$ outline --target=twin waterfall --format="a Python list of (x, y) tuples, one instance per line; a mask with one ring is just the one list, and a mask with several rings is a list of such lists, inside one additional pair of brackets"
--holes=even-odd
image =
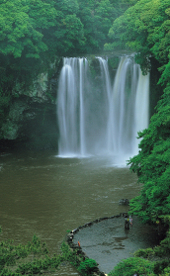
[(57, 100), (57, 113), (60, 137), (59, 142), (59, 156), (66, 157), (84, 157), (92, 155), (109, 155), (124, 160), (138, 153), (138, 145), (137, 132), (142, 130), (148, 127), (149, 119), (149, 75), (143, 76), (139, 66), (134, 61), (133, 56), (124, 56), (120, 58), (118, 67), (111, 79), (108, 64), (108, 60), (101, 57), (96, 57), (95, 60), (96, 71), (91, 65), (86, 58), (64, 58), (64, 63), (60, 75)]

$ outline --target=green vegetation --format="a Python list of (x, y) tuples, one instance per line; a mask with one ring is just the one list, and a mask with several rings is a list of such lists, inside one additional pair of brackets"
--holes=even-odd
[(84, 259), (84, 256), (81, 255), (78, 248), (73, 251), (71, 251), (69, 247), (66, 243), (63, 243), (61, 248), (64, 259), (70, 262), (83, 276), (89, 275), (89, 276), (94, 274), (92, 273), (96, 271), (98, 267), (97, 267), (98, 265), (96, 261), (92, 259), (87, 259), (89, 258)]
[[(169, 276), (170, 274), (170, 265), (169, 267), (170, 261), (170, 230), (168, 230), (166, 236), (166, 238), (160, 242), (160, 245), (153, 247), (155, 248), (140, 249), (135, 252), (133, 257), (124, 260), (117, 265), (115, 266), (114, 270), (109, 273), (109, 276), (119, 276), (123, 275), (128, 276), (134, 275), (136, 273), (137, 275), (164, 276)], [(166, 217), (166, 222), (170, 221), (170, 217)]]
[(83, 260), (82, 256), (78, 254), (78, 250), (71, 251), (67, 244), (63, 242), (61, 249), (62, 253), (57, 256), (50, 257), (47, 249), (45, 244), (40, 241), (38, 237), (34, 235), (32, 241), (27, 243), (26, 245), (14, 245), (14, 242), (10, 240), (6, 241), (1, 241), (0, 246), (0, 276), (5, 276), (38, 275), (42, 275), (48, 273), (53, 273), (57, 269), (59, 269), (60, 264), (66, 261), (70, 262), (74, 266), (79, 270), (82, 275), (91, 275), (92, 272), (96, 271), (97, 265), (98, 265), (95, 260), (89, 259)]
[[(155, 223), (160, 216), (169, 214), (170, 208), (170, 200), (169, 196), (170, 186), (170, 180), (169, 173), (170, 169), (169, 156), (169, 149), (170, 143), (169, 136), (170, 132), (169, 128), (170, 120), (170, 109), (169, 105), (170, 97), (170, 87), (169, 70), (170, 62), (169, 58), (170, 40), (168, 40), (169, 34), (169, 1), (164, 0), (160, 1), (156, 0), (139, 0), (134, 6), (129, 8), (122, 16), (116, 19), (109, 33), (110, 38), (117, 39), (111, 44), (105, 46), (107, 47), (123, 47), (123, 44), (127, 48), (137, 52), (136, 59), (140, 64), (144, 73), (148, 71), (150, 67), (150, 57), (154, 58), (160, 63), (159, 71), (161, 72), (159, 81), (164, 87), (164, 93), (162, 98), (158, 103), (155, 114), (153, 115), (148, 129), (139, 134), (139, 138), (143, 138), (141, 141), (139, 146), (140, 150), (138, 155), (132, 158), (129, 162), (132, 171), (138, 174), (140, 182), (144, 183), (144, 185), (140, 196), (131, 201), (131, 213), (136, 214), (142, 218), (144, 222), (151, 222)], [(119, 40), (118, 37), (119, 31), (120, 33)], [(126, 24), (127, 28), (123, 28)]]
[[(60, 0), (56, 1), (42, 0), (0, 0), (0, 58), (1, 62), (0, 67), (0, 128), (7, 116), (10, 104), (18, 97), (22, 95), (37, 77), (40, 72), (50, 72), (50, 65), (63, 56), (74, 56), (97, 52), (103, 50), (103, 44), (109, 41), (107, 34), (112, 24), (113, 20), (125, 11), (135, 1), (129, 0), (122, 0), (118, 2), (113, 0)], [(50, 100), (52, 95), (48, 95)]]
[(10, 240), (6, 241), (2, 241), (0, 244), (0, 275), (4, 276), (9, 276), (32, 275), (39, 275), (47, 272), (48, 271), (53, 271), (64, 261), (64, 257), (62, 255), (50, 257), (48, 255), (48, 251), (45, 245), (41, 243), (39, 239), (35, 235), (30, 243), (29, 241), (26, 245), (14, 245), (13, 241)]
[(81, 262), (78, 268), (78, 271), (83, 275), (89, 275), (93, 273), (91, 272), (94, 272), (97, 266), (98, 265), (96, 261), (92, 259), (86, 259), (86, 260)]
[(122, 276), (120, 275), (127, 276), (131, 276), (135, 274), (142, 275), (151, 275), (153, 264), (147, 260), (140, 258), (135, 258), (131, 257), (133, 258), (129, 258), (121, 262), (115, 267), (114, 271), (110, 272), (109, 275), (110, 276)]
[(170, 47), (169, 33), (170, 27), (170, 10), (169, 1), (165, 0), (139, 0), (134, 6), (127, 9), (123, 15), (116, 19), (109, 32), (109, 36), (113, 41), (113, 43), (105, 45), (106, 49), (126, 48), (137, 52), (136, 57), (137, 62), (141, 65), (144, 73), (150, 69), (150, 57), (158, 60), (160, 75), (159, 83), (164, 87), (164, 93), (162, 98), (158, 103), (155, 114), (153, 115), (148, 129), (139, 134), (139, 138), (143, 138), (139, 146), (140, 150), (138, 155), (132, 158), (129, 162), (132, 171), (137, 173), (139, 177), (139, 181), (144, 184), (141, 195), (131, 201), (131, 212), (141, 217), (144, 222), (151, 222), (155, 223), (160, 216), (168, 214), (170, 210), (170, 200), (169, 196), (170, 186), (170, 179), (169, 175), (170, 171), (169, 153), (170, 143), (169, 136), (170, 132), (169, 128), (170, 122), (170, 109), (169, 105), (170, 97), (170, 77), (169, 79), (170, 57), (169, 53)]
[[(144, 74), (149, 71), (154, 60), (157, 62), (160, 75), (158, 84), (162, 86), (163, 90), (163, 95), (161, 99), (158, 103), (155, 112), (150, 121), (149, 128), (137, 134), (141, 140), (139, 146), (139, 154), (128, 161), (131, 171), (137, 173), (139, 180), (143, 185), (140, 195), (130, 201), (130, 214), (134, 214), (140, 217), (144, 223), (149, 223), (157, 227), (160, 237), (164, 238), (159, 246), (149, 250), (140, 250), (132, 260), (132, 266), (130, 267), (129, 259), (118, 265), (110, 275), (121, 275), (121, 269), (125, 269), (123, 275), (129, 275), (128, 270), (133, 274), (136, 266), (136, 273), (148, 275), (170, 275), (170, 238), (169, 224), (170, 202), (170, 163), (169, 159), (170, 153), (170, 59), (170, 41), (169, 37), (170, 31), (170, 3), (166, 0), (139, 0), (131, 7), (125, 11), (125, 13), (115, 20), (109, 31), (109, 36), (112, 42), (105, 45), (105, 49), (109, 50), (118, 49), (127, 49), (136, 52), (136, 61), (139, 63)], [(150, 271), (145, 272), (140, 270), (140, 263), (136, 263), (137, 257), (148, 259), (144, 261), (143, 269), (150, 261)]]
[[(130, 213), (137, 215), (142, 219), (144, 223), (148, 222), (156, 226), (162, 236), (166, 233), (165, 239), (161, 242), (160, 246), (150, 250), (139, 251), (134, 259), (127, 260), (118, 265), (110, 275), (123, 275), (131, 275), (135, 272), (140, 274), (155, 275), (170, 275), (169, 257), (170, 249), (169, 215), (170, 211), (170, 107), (170, 6), (169, 0), (76, 0), (45, 1), (41, 0), (0, 0), (0, 7), (0, 89), (0, 127), (7, 116), (10, 103), (15, 100), (40, 73), (50, 68), (49, 64), (61, 56), (82, 55), (86, 53), (92, 54), (103, 50), (104, 43), (106, 51), (125, 49), (136, 52), (135, 62), (139, 63), (144, 74), (150, 70), (153, 63), (157, 64), (160, 76), (159, 81), (164, 93), (156, 108), (155, 113), (151, 118), (149, 128), (138, 134), (142, 139), (139, 146), (139, 154), (130, 159), (128, 163), (132, 171), (138, 174), (140, 182), (144, 184), (140, 195), (132, 200), (130, 204)], [(1, 275), (19, 275), (23, 273), (39, 273), (50, 267), (57, 267), (62, 259), (53, 257), (53, 265), (48, 257), (26, 264), (21, 264), (15, 271), (8, 269), (7, 265), (16, 265), (16, 260), (23, 258), (32, 252), (38, 254), (41, 247), (41, 254), (47, 254), (36, 239), (25, 247), (16, 247), (9, 242), (1, 244)], [(86, 274), (86, 268), (91, 269), (95, 263), (82, 260), (81, 265), (77, 264), (76, 257), (65, 252), (69, 260), (77, 266), (79, 271)]]

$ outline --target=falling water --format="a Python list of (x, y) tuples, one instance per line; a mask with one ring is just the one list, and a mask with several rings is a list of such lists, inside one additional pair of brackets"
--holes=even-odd
[(125, 159), (137, 153), (138, 147), (137, 132), (142, 130), (148, 127), (149, 119), (149, 75), (143, 76), (141, 71), (139, 65), (135, 64), (134, 60), (132, 56), (122, 56), (114, 78), (115, 79), (111, 80), (108, 66), (108, 60), (100, 57), (96, 57), (100, 69), (98, 74), (94, 79), (91, 72), (86, 58), (64, 58), (64, 62), (59, 81), (57, 108), (60, 135), (59, 144), (59, 156), (73, 156), (102, 155), (109, 155), (118, 156)]
[(84, 155), (85, 151), (85, 138), (84, 129), (85, 125), (84, 94), (84, 88), (86, 80), (87, 60), (84, 58), (64, 58), (64, 64), (60, 74), (59, 85), (58, 102), (57, 109), (59, 121), (60, 138), (59, 147), (59, 154), (65, 156)]

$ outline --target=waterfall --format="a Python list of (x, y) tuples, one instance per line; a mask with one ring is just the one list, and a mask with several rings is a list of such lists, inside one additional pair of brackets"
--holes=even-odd
[(84, 155), (86, 146), (85, 145), (85, 119), (84, 96), (85, 83), (88, 82), (86, 73), (88, 66), (87, 59), (83, 58), (64, 58), (64, 63), (61, 72), (59, 80), (59, 88), (57, 110), (60, 135), (59, 148), (59, 154), (64, 156)]
[(114, 79), (112, 80), (109, 73), (108, 60), (101, 57), (96, 57), (96, 61), (99, 69), (95, 76), (92, 71), (86, 58), (64, 58), (63, 67), (60, 74), (57, 101), (57, 113), (60, 137), (59, 142), (59, 156), (79, 156), (81, 157), (91, 155), (106, 155), (117, 156), (126, 159), (138, 152), (138, 147), (137, 132), (147, 128), (149, 123), (149, 75), (143, 76), (139, 66), (134, 61), (133, 56), (121, 56), (119, 64)]

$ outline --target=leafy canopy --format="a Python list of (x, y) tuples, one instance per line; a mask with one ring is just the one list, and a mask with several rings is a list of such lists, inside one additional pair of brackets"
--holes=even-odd
[(112, 41), (113, 42), (105, 45), (105, 49), (108, 50), (124, 48), (137, 52), (136, 61), (141, 65), (142, 69), (147, 71), (149, 64), (149, 59), (152, 54), (160, 63), (165, 64), (169, 61), (169, 48), (170, 50), (169, 29), (170, 24), (169, 15), (169, 1), (165, 0), (140, 0), (133, 6), (126, 10), (124, 14), (115, 20), (112, 26), (109, 31), (109, 36)]
[[(127, 9), (136, 0), (122, 0), (118, 1), (112, 0), (49, 0), (0, 0), (0, 72), (1, 76), (0, 83), (0, 127), (7, 116), (10, 104), (15, 98), (20, 96), (22, 90), (25, 91), (32, 81), (36, 79), (38, 74), (49, 70), (50, 66), (58, 57), (65, 56), (75, 56), (89, 53), (91, 54), (103, 50), (103, 46), (109, 39), (107, 35), (114, 19)], [(18, 90), (17, 87), (23, 88)]]
[(40, 0), (35, 1), (35, 0), (10, 0), (2, 2), (0, 6), (0, 52), (4, 55), (12, 54), (16, 58), (20, 57), (25, 50), (25, 56), (30, 57), (39, 58), (40, 52), (47, 50), (47, 46), (43, 40), (43, 34), (42, 30), (50, 27), (55, 26), (56, 22), (57, 12), (53, 6)]
[(20, 245), (14, 245), (13, 241), (10, 240), (6, 241), (1, 241), (0, 246), (0, 275), (12, 276), (27, 275), (40, 275), (45, 274), (48, 272), (54, 271), (64, 260), (64, 256), (60, 255), (56, 257), (57, 256), (49, 257), (48, 255), (48, 251), (45, 245), (46, 244), (42, 244), (38, 237), (34, 235), (32, 241), (27, 243), (26, 245), (18, 244)]
[(139, 154), (130, 159), (129, 162), (132, 171), (137, 173), (139, 177), (139, 181), (144, 184), (140, 195), (130, 202), (131, 212), (141, 217), (144, 222), (151, 221), (155, 223), (160, 216), (170, 213), (170, 163), (169, 159), (170, 153), (170, 108), (169, 104), (170, 100), (170, 20), (170, 7), (169, 0), (139, 0), (131, 7), (125, 11), (125, 13), (115, 20), (109, 31), (109, 36), (112, 42), (105, 45), (105, 49), (109, 50), (120, 48), (125, 49), (129, 49), (136, 52), (136, 61), (140, 64), (144, 74), (148, 72), (151, 64), (150, 59), (151, 57), (157, 60), (160, 66), (159, 68), (160, 74), (159, 84), (164, 85), (164, 94), (162, 98), (158, 103), (156, 111), (152, 117), (150, 123), (149, 128), (140, 133), (138, 137), (142, 139), (139, 145)]

